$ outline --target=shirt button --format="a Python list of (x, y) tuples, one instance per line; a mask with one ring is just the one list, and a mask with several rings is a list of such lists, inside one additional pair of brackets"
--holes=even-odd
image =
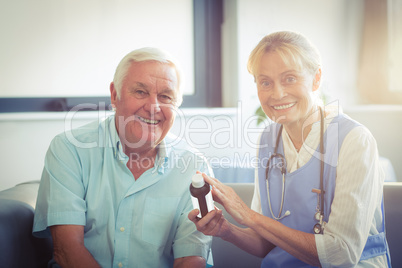
[(118, 263), (118, 267), (121, 268), (123, 267), (123, 265), (120, 261), (120, 263)]
[(120, 229), (121, 232), (124, 232), (125, 230), (124, 226), (123, 228), (122, 226)]

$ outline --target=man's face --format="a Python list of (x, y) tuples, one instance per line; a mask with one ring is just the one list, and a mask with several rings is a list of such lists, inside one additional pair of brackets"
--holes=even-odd
[(116, 109), (116, 127), (122, 142), (132, 150), (139, 149), (153, 149), (163, 140), (172, 126), (175, 118), (175, 102), (178, 92), (178, 82), (175, 68), (167, 63), (160, 63), (155, 61), (133, 62), (123, 82), (119, 98), (113, 82), (110, 87), (111, 93), (111, 100)]

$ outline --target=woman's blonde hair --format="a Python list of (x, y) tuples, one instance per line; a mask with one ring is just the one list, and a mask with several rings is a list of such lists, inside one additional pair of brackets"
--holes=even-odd
[(253, 50), (250, 55), (248, 61), (247, 68), (250, 74), (256, 77), (261, 58), (266, 52), (277, 52), (281, 57), (285, 63), (295, 65), (300, 69), (306, 68), (311, 74), (315, 74), (321, 66), (321, 57), (316, 47), (304, 36), (298, 33), (289, 31), (281, 31), (279, 32), (275, 32), (264, 37)]

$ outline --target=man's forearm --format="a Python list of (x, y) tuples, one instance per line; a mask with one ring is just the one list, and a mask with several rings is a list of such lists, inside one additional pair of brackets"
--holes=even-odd
[(84, 241), (84, 227), (77, 225), (58, 225), (52, 226), (50, 228), (52, 234), (53, 242), (54, 260), (62, 267), (69, 267), (75, 268), (86, 267), (95, 268), (100, 266), (85, 246)]
[(100, 266), (87, 249), (82, 245), (78, 246), (75, 246), (71, 248), (65, 248), (61, 249), (56, 247), (54, 249), (54, 258), (57, 263), (62, 267), (82, 268), (87, 267), (96, 268)]

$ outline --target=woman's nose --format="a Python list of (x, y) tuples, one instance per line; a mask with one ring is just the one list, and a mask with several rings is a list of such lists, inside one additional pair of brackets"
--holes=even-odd
[(277, 100), (279, 100), (286, 96), (286, 93), (284, 89), (281, 84), (276, 84), (273, 89), (271, 97)]

